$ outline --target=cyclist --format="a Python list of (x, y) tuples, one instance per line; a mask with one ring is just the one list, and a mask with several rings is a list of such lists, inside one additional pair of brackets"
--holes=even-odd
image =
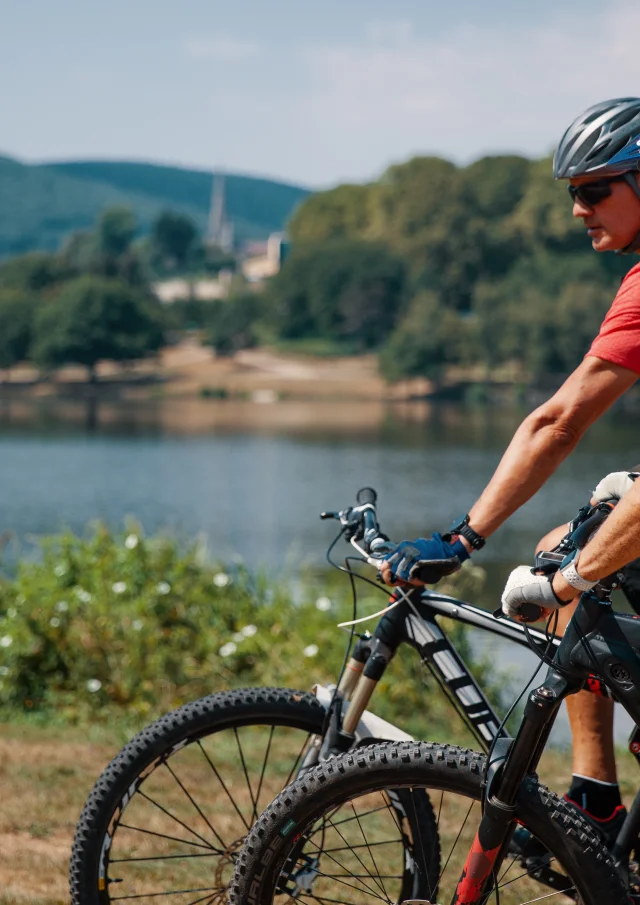
[[(586, 430), (640, 377), (640, 263), (629, 270), (585, 358), (552, 398), (528, 416), (517, 430), (494, 475), (469, 514), (454, 522), (448, 534), (403, 543), (386, 562), (382, 574), (387, 583), (421, 583), (415, 579), (417, 569), (430, 584), (442, 576), (443, 560), (464, 562), (506, 519), (536, 493), (574, 448)], [(556, 150), (553, 167), (555, 179), (567, 179), (575, 218), (583, 221), (595, 251), (623, 254), (640, 253), (640, 98), (620, 98), (600, 103), (583, 112), (567, 129)], [(598, 489), (598, 495), (625, 495), (602, 528), (574, 561), (550, 578), (532, 574), (529, 567), (520, 567), (511, 574), (503, 598), (503, 610), (510, 616), (525, 621), (520, 612), (527, 602), (541, 603), (547, 614), (558, 608), (561, 631), (568, 623), (581, 592), (640, 556), (640, 484), (623, 474), (608, 476)], [(566, 797), (582, 809), (608, 840), (614, 838), (624, 815), (617, 780), (613, 744), (613, 702), (583, 691), (566, 699), (574, 743), (572, 783)], [(539, 547), (549, 549), (567, 530), (563, 525), (542, 540)]]

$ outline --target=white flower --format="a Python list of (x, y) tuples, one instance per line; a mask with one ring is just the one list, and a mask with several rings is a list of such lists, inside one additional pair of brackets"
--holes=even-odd
[(213, 578), (213, 582), (216, 587), (222, 588), (227, 586), (230, 582), (230, 578), (225, 572), (220, 572), (215, 574)]
[(6, 676), (10, 674), (10, 670), (9, 667), (4, 666), (0, 666), (0, 675), (2, 676)]
[(76, 588), (75, 593), (76, 597), (83, 603), (88, 603), (91, 601), (92, 597), (91, 593), (82, 588)]
[(52, 627), (56, 628), (60, 626), (60, 620), (59, 618), (54, 616), (50, 619), (49, 623)]
[(238, 643), (243, 641), (244, 639), (244, 635), (240, 632), (232, 634), (232, 641)]
[(171, 589), (171, 585), (165, 581), (161, 581), (156, 585), (156, 590), (159, 595), (166, 595), (170, 593)]
[(87, 681), (86, 686), (87, 690), (92, 693), (96, 693), (102, 688), (102, 684), (100, 680), (96, 678), (94, 678)]
[(258, 630), (256, 625), (249, 624), (241, 629), (241, 633), (244, 638), (252, 637), (256, 634)]
[(55, 566), (54, 571), (55, 576), (60, 578), (64, 576), (67, 571), (66, 566), (62, 563)]
[(25, 595), (19, 594), (16, 598), (16, 605), (20, 606), (24, 604), (26, 601)]
[(16, 617), (18, 611), (14, 608), (9, 608), (7, 611), (7, 618), (11, 619)]
[(117, 581), (112, 586), (112, 591), (116, 594), (122, 594), (127, 591), (127, 586), (126, 582), (122, 581)]
[(320, 596), (316, 601), (316, 608), (320, 611), (325, 612), (331, 610), (332, 606), (332, 602), (329, 598), (325, 596)]
[(67, 601), (63, 600), (61, 600), (56, 603), (55, 607), (56, 611), (61, 613), (64, 612), (68, 611), (69, 606), (68, 605)]
[(318, 654), (319, 649), (316, 644), (311, 644), (304, 648), (303, 653), (304, 657), (312, 657)]
[(139, 539), (137, 535), (132, 533), (127, 536), (125, 540), (125, 546), (128, 550), (132, 550), (136, 548), (139, 542)]
[(141, 631), (144, 625), (143, 620), (139, 619), (135, 619), (132, 623), (132, 627), (134, 631)]
[(225, 657), (230, 656), (235, 653), (237, 649), (237, 645), (233, 642), (228, 642), (220, 648), (219, 652), (220, 656)]
[(0, 647), (6, 648), (10, 647), (13, 641), (12, 637), (9, 635), (5, 635), (0, 638)]

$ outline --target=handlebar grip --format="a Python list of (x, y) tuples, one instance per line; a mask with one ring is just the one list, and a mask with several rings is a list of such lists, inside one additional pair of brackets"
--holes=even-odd
[(359, 505), (370, 504), (375, 505), (377, 501), (377, 493), (372, 487), (365, 487), (358, 490), (356, 498)]

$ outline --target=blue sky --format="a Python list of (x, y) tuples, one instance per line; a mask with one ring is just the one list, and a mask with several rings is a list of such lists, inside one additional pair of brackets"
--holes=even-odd
[(393, 0), (323, 0), (322, 4), (301, 0), (109, 0), (3, 0), (0, 39), (0, 152), (26, 160), (98, 158), (150, 160), (268, 175), (313, 186), (376, 178), (389, 163), (432, 152), (463, 163), (486, 153), (514, 151), (536, 156), (550, 150), (566, 125), (582, 108), (605, 97), (640, 94), (640, 3), (636, 0), (482, 0)]

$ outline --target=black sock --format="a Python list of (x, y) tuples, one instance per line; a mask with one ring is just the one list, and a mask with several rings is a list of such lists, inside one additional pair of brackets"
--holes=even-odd
[(594, 817), (602, 820), (611, 817), (616, 808), (622, 804), (618, 783), (607, 783), (578, 775), (573, 774), (571, 785), (566, 797)]

